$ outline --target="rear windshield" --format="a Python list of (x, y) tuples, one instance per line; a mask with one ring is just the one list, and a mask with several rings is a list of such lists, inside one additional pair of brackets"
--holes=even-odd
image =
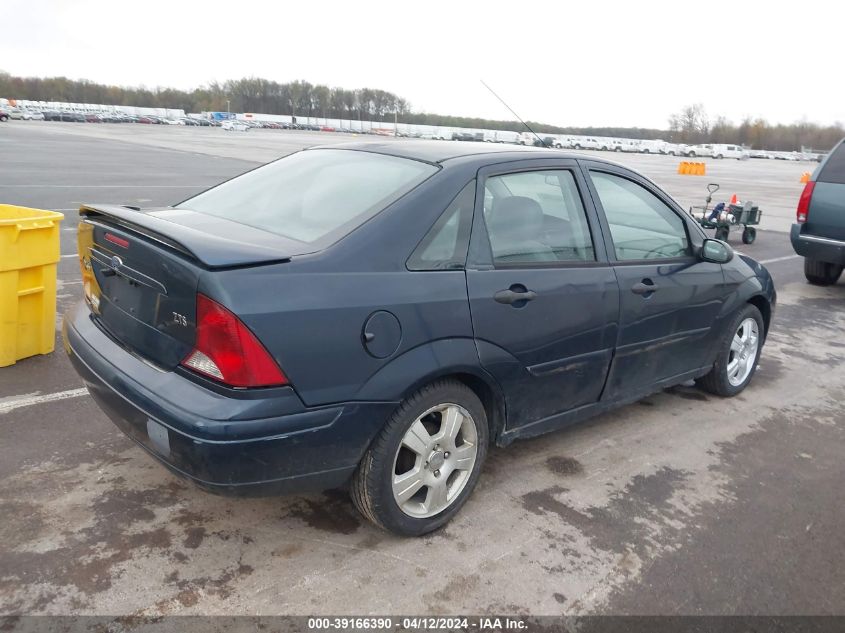
[(822, 169), (817, 178), (818, 181), (832, 183), (845, 184), (845, 141), (842, 141), (834, 150), (823, 165)]
[(180, 203), (177, 207), (224, 218), (309, 244), (328, 245), (363, 223), (433, 174), (438, 168), (427, 163), (362, 151), (319, 149), (299, 152), (254, 170)]

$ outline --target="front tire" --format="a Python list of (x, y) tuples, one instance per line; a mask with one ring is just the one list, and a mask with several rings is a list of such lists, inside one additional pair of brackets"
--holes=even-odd
[(815, 285), (826, 286), (834, 284), (838, 281), (843, 271), (843, 266), (815, 260), (808, 258), (804, 258), (804, 273), (808, 282)]
[(697, 380), (697, 384), (706, 391), (724, 397), (732, 397), (743, 391), (750, 382), (756, 370), (762, 348), (765, 335), (763, 317), (756, 306), (747, 304), (734, 318), (726, 334), (719, 343), (719, 350), (714, 365), (708, 374)]
[(486, 456), (489, 436), (487, 417), (482, 403), (471, 389), (455, 380), (440, 380), (420, 389), (402, 402), (364, 455), (353, 477), (351, 492), (353, 502), (363, 516), (382, 528), (402, 536), (418, 536), (440, 528), (456, 515), (475, 487)]
[(721, 226), (716, 229), (715, 236), (714, 234), (715, 239), (727, 242), (729, 237), (729, 228), (725, 226)]

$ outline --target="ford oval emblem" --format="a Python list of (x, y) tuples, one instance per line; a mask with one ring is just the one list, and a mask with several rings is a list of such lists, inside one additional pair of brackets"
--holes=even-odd
[(118, 256), (112, 256), (110, 260), (110, 267), (115, 271), (122, 267), (123, 263), (122, 259)]

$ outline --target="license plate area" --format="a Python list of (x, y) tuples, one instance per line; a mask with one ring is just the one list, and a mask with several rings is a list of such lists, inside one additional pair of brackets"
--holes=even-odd
[(151, 444), (154, 449), (163, 456), (167, 457), (170, 455), (169, 432), (167, 428), (151, 419), (148, 419), (146, 424), (147, 428), (147, 433)]

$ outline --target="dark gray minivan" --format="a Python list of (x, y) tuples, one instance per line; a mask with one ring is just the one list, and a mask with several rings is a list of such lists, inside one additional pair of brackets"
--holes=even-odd
[(799, 201), (796, 218), (791, 230), (791, 241), (795, 252), (805, 258), (804, 268), (807, 281), (819, 285), (829, 285), (837, 283), (845, 266), (845, 140), (843, 138), (820, 164), (805, 187)]

